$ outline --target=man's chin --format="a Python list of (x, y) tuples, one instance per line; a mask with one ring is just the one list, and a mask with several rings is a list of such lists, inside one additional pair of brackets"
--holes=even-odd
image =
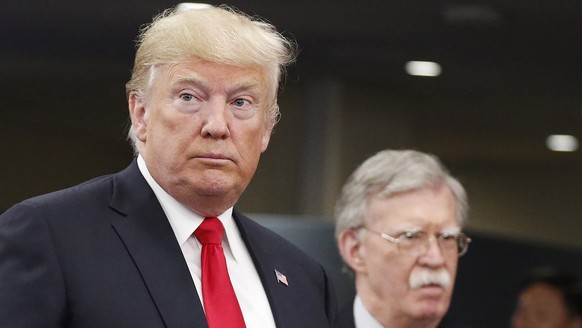
[(446, 302), (442, 299), (425, 299), (420, 301), (417, 305), (416, 310), (417, 317), (420, 319), (438, 319), (442, 318), (448, 309), (448, 302)]
[(203, 185), (205, 186), (200, 186), (196, 188), (196, 194), (203, 197), (207, 197), (211, 198), (218, 197), (216, 198), (222, 197), (226, 195), (230, 192), (234, 190), (232, 189), (234, 188), (222, 185)]
[(231, 176), (227, 173), (220, 170), (205, 170), (202, 174), (192, 175), (187, 182), (187, 184), (192, 191), (201, 196), (212, 197), (219, 197), (233, 191), (234, 185), (235, 185)]

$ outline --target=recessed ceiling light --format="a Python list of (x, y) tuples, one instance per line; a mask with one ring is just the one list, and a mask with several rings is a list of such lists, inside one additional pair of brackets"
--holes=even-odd
[(566, 152), (571, 152), (577, 150), (578, 146), (578, 141), (576, 137), (569, 135), (551, 135), (546, 139), (546, 144), (549, 149), (553, 151)]
[(472, 4), (456, 4), (445, 7), (442, 13), (445, 21), (450, 24), (462, 26), (470, 26), (481, 27), (494, 26), (500, 24), (502, 21), (502, 14), (498, 9), (490, 5)]
[(429, 61), (410, 61), (406, 63), (405, 68), (406, 72), (410, 75), (417, 76), (422, 76), (435, 77), (440, 75), (442, 70), (440, 65), (438, 63)]
[(212, 5), (204, 3), (181, 3), (176, 6), (176, 11), (178, 12), (189, 11), (187, 10), (201, 9), (213, 7)]

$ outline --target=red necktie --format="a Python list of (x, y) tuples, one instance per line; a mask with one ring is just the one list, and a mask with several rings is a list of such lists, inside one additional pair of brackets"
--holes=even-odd
[(226, 262), (221, 242), (224, 232), (224, 228), (220, 220), (214, 217), (204, 218), (203, 223), (198, 227), (194, 233), (195, 237), (199, 240), (202, 245), (201, 258), (201, 264), (202, 270), (201, 274), (203, 299), (206, 316), (209, 328), (245, 328), (244, 319), (230, 280), (227, 269)]

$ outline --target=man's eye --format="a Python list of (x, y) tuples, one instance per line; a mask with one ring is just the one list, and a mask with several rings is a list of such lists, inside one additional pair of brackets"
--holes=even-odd
[(452, 234), (445, 233), (441, 234), (440, 238), (445, 241), (455, 241), (457, 239), (457, 235), (453, 234)]
[(184, 101), (190, 101), (194, 99), (194, 96), (190, 94), (182, 94), (178, 97)]
[(238, 107), (242, 107), (250, 105), (250, 102), (248, 100), (241, 98), (237, 98), (232, 102), (233, 104), (234, 105)]
[(407, 231), (409, 232), (405, 232), (400, 235), (401, 238), (411, 240), (422, 238), (422, 232), (412, 231)]

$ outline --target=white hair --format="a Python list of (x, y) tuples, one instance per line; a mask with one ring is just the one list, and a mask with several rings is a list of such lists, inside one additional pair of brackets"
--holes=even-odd
[(374, 196), (389, 197), (394, 194), (417, 190), (428, 187), (447, 186), (454, 196), (456, 204), (457, 221), (461, 227), (467, 219), (468, 211), (468, 205), (466, 193), (461, 184), (452, 176), (435, 156), (411, 150), (385, 150), (379, 152), (362, 163), (352, 174), (348, 179), (335, 206), (336, 238), (343, 231), (363, 225), (367, 217), (369, 200)]

